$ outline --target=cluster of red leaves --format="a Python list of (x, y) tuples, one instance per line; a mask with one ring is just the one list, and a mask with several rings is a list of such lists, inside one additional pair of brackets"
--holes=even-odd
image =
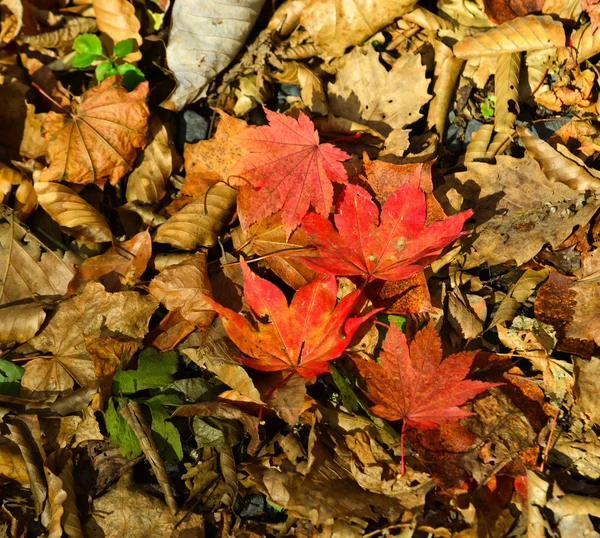
[[(237, 164), (236, 173), (241, 183), (238, 205), (240, 219), (244, 228), (280, 210), (288, 235), (300, 224), (319, 255), (300, 259), (320, 273), (312, 282), (298, 289), (290, 304), (278, 287), (254, 274), (242, 259), (241, 264), (245, 279), (244, 297), (255, 317), (253, 321), (209, 299), (221, 317), (228, 335), (246, 356), (238, 358), (243, 364), (261, 371), (289, 371), (308, 377), (328, 371), (328, 362), (343, 354), (357, 328), (379, 309), (357, 317), (349, 317), (367, 284), (374, 279), (397, 280), (409, 278), (435, 260), (443, 249), (462, 235), (463, 225), (473, 212), (467, 211), (426, 226), (427, 207), (425, 195), (421, 189), (411, 184), (402, 185), (387, 199), (380, 211), (366, 190), (356, 185), (346, 185), (338, 200), (334, 218), (337, 231), (328, 218), (333, 199), (332, 181), (347, 183), (346, 171), (340, 162), (349, 156), (330, 144), (321, 144), (311, 121), (301, 113), (298, 120), (266, 110), (270, 124), (241, 133), (239, 143), (249, 151)], [(426, 429), (470, 415), (458, 407), (493, 384), (464, 380), (469, 371), (474, 353), (458, 353), (441, 362), (441, 343), (432, 323), (419, 333), (409, 349), (404, 335), (395, 327), (390, 328), (380, 359), (382, 363), (359, 361), (358, 366), (367, 384), (369, 397), (376, 403), (373, 412), (392, 421), (400, 420)], [(362, 276), (365, 280), (362, 288), (347, 295), (336, 305), (338, 288), (335, 276)], [(317, 213), (306, 214), (312, 204)]]

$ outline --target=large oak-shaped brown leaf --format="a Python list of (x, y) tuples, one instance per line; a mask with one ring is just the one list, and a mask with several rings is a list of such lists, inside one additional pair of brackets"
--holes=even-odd
[(72, 111), (69, 115), (49, 112), (43, 124), (43, 134), (48, 144), (47, 158), (50, 165), (41, 172), (40, 181), (65, 181), (84, 184), (94, 182), (102, 187), (108, 178), (113, 186), (130, 170), (138, 151), (146, 146), (149, 110), (146, 101), (148, 90), (148, 82), (142, 82), (133, 92), (128, 92), (120, 83), (120, 77), (109, 77), (98, 86), (89, 90), (72, 103)]
[(415, 339), (408, 345), (406, 337), (396, 325), (392, 324), (383, 344), (383, 351), (379, 356), (381, 364), (370, 361), (359, 360), (355, 361), (367, 385), (369, 397), (376, 405), (371, 408), (372, 412), (391, 421), (403, 420), (407, 423), (424, 429), (435, 428), (441, 424), (470, 416), (470, 412), (460, 409), (467, 401), (495, 384), (479, 381), (465, 380), (477, 352), (462, 352), (451, 355), (442, 361), (441, 340), (431, 321), (427, 326), (417, 333)]

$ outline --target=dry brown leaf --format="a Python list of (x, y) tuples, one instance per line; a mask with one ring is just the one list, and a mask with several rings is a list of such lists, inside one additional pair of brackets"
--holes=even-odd
[(588, 360), (577, 357), (574, 364), (574, 372), (575, 382), (574, 389), (577, 407), (595, 424), (600, 424), (600, 410), (597, 403), (597, 396), (600, 389), (600, 358), (594, 357)]
[[(582, 25), (573, 32), (571, 37), (572, 49), (576, 56), (578, 63), (581, 63), (600, 52), (600, 33), (596, 31), (591, 23), (587, 23)], [(570, 59), (570, 51), (565, 49), (563, 55), (565, 59)]]
[(521, 126), (516, 128), (523, 144), (527, 150), (538, 163), (546, 176), (549, 180), (559, 182), (564, 184), (575, 190), (583, 192), (588, 189), (595, 191), (600, 187), (600, 180), (588, 172), (584, 164), (575, 157), (572, 160), (555, 150), (552, 146), (529, 132), (525, 127)]
[(334, 114), (356, 122), (365, 124), (386, 136), (394, 129), (401, 129), (421, 119), (420, 108), (432, 98), (427, 92), (429, 80), (426, 76), (426, 68), (422, 63), (420, 56), (409, 53), (404, 54), (397, 60), (388, 72), (380, 62), (379, 55), (371, 46), (366, 51), (356, 48), (343, 58), (334, 83), (330, 84), (328, 89), (330, 110)]
[(20, 450), (16, 444), (6, 441), (0, 444), (0, 476), (5, 479), (15, 480), (16, 481), (23, 485), (29, 485), (29, 478), (26, 465)]
[(46, 317), (42, 304), (23, 304), (0, 308), (0, 344), (23, 343), (34, 337), (44, 321)]
[(202, 252), (197, 252), (177, 264), (168, 266), (150, 282), (148, 291), (170, 311), (179, 311), (184, 319), (199, 329), (207, 329), (217, 314), (204, 297), (212, 297), (212, 292), (207, 270), (206, 253)]
[(587, 282), (575, 282), (571, 288), (575, 293), (576, 304), (574, 308), (573, 317), (567, 332), (567, 337), (583, 340), (589, 340), (594, 341), (596, 345), (600, 345), (600, 282), (589, 281)]
[(24, 178), (16, 190), (15, 195), (14, 209), (17, 217), (21, 222), (25, 222), (37, 207), (38, 205), (37, 196), (34, 189), (33, 181), (27, 178)]
[(20, 154), (26, 158), (36, 159), (45, 156), (47, 144), (42, 135), (41, 130), (47, 115), (46, 113), (36, 113), (34, 105), (26, 102), (26, 114), (23, 126), (23, 131), (19, 149)]
[[(120, 41), (128, 39), (132, 39), (137, 43), (138, 47), (142, 45), (142, 38), (140, 34), (141, 23), (136, 17), (134, 5), (127, 0), (92, 0), (97, 23), (98, 29), (109, 36), (115, 44)], [(134, 51), (125, 57), (126, 61), (131, 62), (135, 62), (141, 59), (142, 56), (140, 51)]]
[(202, 140), (194, 144), (186, 144), (184, 154), (186, 177), (181, 194), (198, 197), (217, 181), (229, 182), (232, 170), (242, 156), (249, 152), (240, 146), (236, 136), (249, 127), (245, 121), (230, 116), (221, 110), (217, 109), (220, 119), (213, 137), (207, 140)]
[(495, 131), (503, 133), (513, 133), (514, 125), (519, 112), (519, 80), (521, 68), (521, 54), (517, 52), (515, 53), (505, 53), (499, 55), (494, 79), (496, 100), (495, 113)]
[(301, 228), (296, 229), (288, 239), (286, 239), (287, 233), (281, 221), (281, 213), (277, 213), (251, 226), (247, 233), (240, 229), (240, 235), (234, 235), (234, 246), (237, 250), (243, 244), (249, 245), (256, 256), (265, 256), (264, 263), (278, 276), (292, 288), (297, 289), (307, 284), (313, 280), (317, 273), (306, 265), (296, 260), (294, 256), (310, 255), (311, 250), (306, 248), (310, 242)]
[(112, 234), (108, 223), (103, 215), (72, 190), (63, 184), (50, 182), (37, 182), (34, 186), (38, 201), (41, 206), (61, 227), (63, 231), (79, 240), (95, 243), (112, 241)]
[(130, 202), (137, 202), (154, 206), (165, 197), (169, 176), (180, 167), (180, 158), (175, 149), (172, 131), (170, 123), (164, 123), (158, 115), (154, 115), (150, 120), (148, 134), (150, 142), (138, 159), (138, 163), (129, 176), (127, 182), (126, 199)]
[[(47, 248), (24, 227), (15, 221), (11, 223), (10, 209), (3, 205), (0, 209), (0, 269), (0, 285), (3, 293), (0, 299), (0, 305), (36, 297), (56, 299), (61, 297), (66, 293), (68, 282), (72, 279), (74, 270), (58, 256)], [(13, 239), (11, 242), (11, 231)]]
[(209, 84), (237, 55), (250, 33), (260, 13), (265, 0), (241, 0), (222, 2), (217, 2), (202, 0), (180, 0), (175, 2), (171, 14), (171, 25), (166, 53), (168, 66), (174, 75), (177, 85), (172, 94), (160, 105), (167, 109), (177, 111), (205, 96)]
[(75, 100), (72, 105), (73, 111), (70, 116), (53, 112), (49, 112), (43, 124), (44, 137), (48, 143), (47, 156), (50, 165), (41, 172), (40, 181), (68, 181), (74, 183), (97, 183), (102, 187), (108, 178), (113, 186), (128, 172), (136, 157), (138, 150), (146, 146), (149, 111), (146, 101), (148, 90), (148, 82), (141, 82), (134, 91), (128, 92), (120, 83), (120, 77), (108, 77), (98, 86), (92, 88)]
[(140, 341), (146, 334), (150, 317), (158, 307), (158, 302), (150, 296), (143, 296), (135, 292), (108, 293), (100, 283), (88, 282), (80, 294), (66, 300), (60, 304), (57, 311), (41, 333), (31, 340), (30, 344), (37, 349), (51, 354), (52, 358), (32, 359), (24, 365), (25, 371), (21, 386), (31, 391), (62, 391), (73, 387), (75, 380), (81, 387), (93, 382), (96, 378), (93, 363), (86, 347), (86, 337), (99, 337), (103, 329)]
[(56, 48), (63, 50), (68, 49), (79, 34), (86, 33), (93, 33), (97, 31), (98, 27), (96, 20), (92, 18), (82, 17), (74, 17), (70, 16), (64, 18), (64, 25), (52, 31), (33, 35), (21, 35), (18, 40), (19, 41), (35, 47)]
[(124, 287), (132, 285), (139, 279), (146, 269), (152, 253), (151, 237), (148, 231), (141, 232), (130, 239), (113, 245), (103, 254), (89, 258), (79, 265), (74, 278), (69, 284), (68, 293), (75, 293), (88, 281), (96, 279), (102, 283), (107, 291), (119, 291)]
[[(135, 483), (132, 471), (122, 474), (115, 488), (99, 498), (94, 499), (92, 514), (84, 526), (87, 538), (118, 538), (150, 536), (161, 536), (173, 538), (202, 538), (204, 534), (204, 524), (202, 516), (192, 512), (176, 527), (181, 517), (174, 517), (164, 502), (149, 493), (141, 486)], [(111, 514), (110, 518), (105, 516)]]
[(317, 0), (287, 0), (278, 7), (269, 21), (266, 30), (268, 32), (277, 32), (278, 35), (284, 37), (290, 34), (298, 25), (303, 11)]
[(301, 24), (308, 32), (316, 45), (322, 49), (327, 56), (342, 56), (348, 47), (361, 44), (369, 37), (392, 22), (410, 11), (416, 3), (414, 0), (396, 0), (392, 2), (384, 2), (377, 0), (321, 0), (313, 3), (304, 10), (301, 16)]
[(302, 63), (289, 61), (287, 62), (282, 62), (283, 70), (273, 74), (273, 78), (281, 83), (296, 84), (300, 86), (300, 95), (305, 105), (312, 111), (318, 114), (325, 115), (327, 114), (326, 98), (321, 79), (311, 70)]
[(467, 146), (464, 159), (465, 163), (473, 162), (480, 159), (485, 159), (489, 145), (493, 134), (493, 125), (489, 124), (487, 125), (482, 125), (472, 136), (471, 142)]
[(224, 184), (218, 183), (205, 193), (194, 199), (158, 228), (153, 241), (161, 243), (167, 243), (177, 248), (188, 250), (195, 250), (200, 246), (211, 247), (217, 244), (217, 239), (223, 229), (230, 221), (234, 213), (237, 194), (236, 190)]
[(495, 55), (505, 53), (565, 47), (565, 34), (562, 24), (549, 16), (540, 16), (528, 15), (504, 23), (476, 36), (467, 37), (458, 42), (454, 47), (454, 53), (459, 58), (469, 58), (475, 56)]
[(462, 338), (468, 340), (479, 337), (483, 332), (483, 326), (486, 318), (487, 312), (484, 299), (474, 295), (463, 295), (458, 288), (448, 292), (448, 319), (451, 325)]
[(546, 178), (533, 158), (527, 156), (522, 159), (500, 156), (495, 165), (471, 162), (466, 164), (467, 170), (448, 177), (446, 183), (438, 192), (438, 198), (447, 212), (455, 213), (458, 209), (477, 208), (474, 218), (477, 223), (475, 227), (476, 236), (464, 240), (467, 247), (465, 269), (486, 263), (494, 265), (513, 260), (520, 265), (531, 259), (548, 243), (555, 248), (567, 238), (575, 227), (585, 225), (600, 206), (600, 199), (594, 197), (588, 198), (585, 193), (573, 190), (564, 184), (550, 181)]

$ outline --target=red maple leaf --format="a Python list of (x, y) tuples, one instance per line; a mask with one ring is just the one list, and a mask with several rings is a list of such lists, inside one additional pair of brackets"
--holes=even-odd
[(468, 374), (477, 351), (455, 353), (442, 361), (441, 339), (431, 322), (418, 332), (409, 347), (405, 336), (395, 324), (391, 325), (383, 344), (383, 350), (379, 356), (381, 364), (373, 361), (357, 360), (355, 361), (367, 385), (369, 397), (376, 405), (371, 408), (372, 412), (391, 421), (403, 420), (410, 424), (426, 429), (435, 428), (441, 424), (466, 417), (473, 414), (458, 407), (480, 393), (497, 384), (464, 379)]
[(336, 305), (338, 287), (335, 278), (329, 275), (319, 275), (310, 283), (298, 289), (289, 305), (282, 291), (276, 286), (252, 272), (244, 260), (240, 260), (245, 279), (244, 294), (245, 300), (257, 319), (252, 323), (243, 316), (206, 297), (218, 313), (230, 338), (247, 357), (238, 357), (242, 363), (254, 369), (265, 371), (280, 371), (289, 369), (307, 378), (328, 370), (328, 362), (340, 356), (349, 343), (355, 331), (365, 320), (379, 310), (373, 310), (365, 316), (348, 318), (361, 292), (357, 290), (346, 296)]
[(336, 231), (328, 219), (313, 213), (303, 219), (302, 226), (310, 241), (318, 248), (319, 256), (302, 258), (305, 263), (318, 271), (323, 271), (334, 275), (363, 276), (368, 279), (399, 280), (408, 278), (432, 263), (443, 249), (461, 235), (464, 222), (474, 213), (469, 210), (425, 226), (427, 209), (425, 195), (421, 189), (411, 184), (404, 184), (393, 193), (382, 206), (380, 219), (379, 210), (366, 190), (356, 185), (347, 185), (338, 201), (335, 216)]
[(333, 202), (333, 187), (331, 182), (347, 183), (347, 174), (344, 167), (340, 162), (348, 159), (350, 155), (328, 143), (319, 144), (319, 136), (310, 119), (301, 111), (297, 120), (291, 117), (265, 109), (269, 125), (246, 130), (236, 137), (236, 141), (250, 153), (242, 157), (232, 171), (232, 175), (242, 178), (238, 199), (238, 212), (242, 226), (246, 229), (252, 224), (282, 209), (282, 221), (288, 235), (297, 227), (312, 205), (318, 214), (327, 215)]
[(425, 429), (437, 428), (442, 423), (455, 421), (473, 414), (459, 407), (475, 396), (498, 384), (464, 379), (468, 374), (477, 351), (462, 352), (451, 355), (442, 361), (441, 340), (431, 320), (428, 325), (418, 332), (409, 347), (405, 336), (395, 324), (391, 325), (383, 344), (383, 351), (379, 354), (380, 363), (355, 358), (355, 362), (366, 384), (369, 398), (376, 404), (370, 409), (373, 413), (391, 421), (403, 420), (401, 441), (402, 461), (402, 475), (404, 471), (404, 433), (406, 424)]

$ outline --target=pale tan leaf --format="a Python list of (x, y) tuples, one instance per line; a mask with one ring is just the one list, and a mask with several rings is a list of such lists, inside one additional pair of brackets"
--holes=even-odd
[(167, 243), (175, 247), (193, 251), (200, 246), (211, 247), (215, 245), (222, 230), (230, 221), (234, 213), (237, 194), (236, 190), (224, 184), (219, 183), (210, 189), (208, 193), (196, 198), (174, 215), (165, 223), (159, 227), (154, 238), (154, 242)]
[(516, 131), (509, 131), (505, 132), (495, 132), (493, 137), (489, 145), (488, 149), (486, 153), (486, 159), (490, 160), (504, 153), (510, 144), (514, 137)]
[(74, 17), (70, 16), (65, 18), (65, 24), (59, 28), (49, 32), (42, 33), (35, 35), (20, 35), (18, 41), (26, 43), (37, 47), (65, 49), (70, 46), (78, 35), (85, 33), (94, 33), (98, 30), (98, 25), (95, 19), (84, 17)]
[(562, 24), (549, 16), (526, 15), (504, 23), (476, 36), (464, 38), (454, 46), (454, 53), (459, 58), (469, 58), (473, 56), (496, 55), (502, 53), (537, 50), (565, 46), (565, 34)]
[[(572, 34), (572, 49), (577, 58), (577, 62), (581, 63), (600, 52), (600, 32), (597, 32), (591, 23), (587, 23), (576, 29)], [(565, 60), (571, 60), (569, 49), (563, 49), (563, 55)]]
[(283, 71), (274, 74), (273, 78), (279, 82), (291, 84), (296, 84), (300, 86), (300, 92), (302, 100), (309, 109), (314, 112), (323, 115), (327, 114), (326, 98), (321, 79), (311, 70), (302, 63), (289, 61), (283, 63)]
[(396, 129), (389, 134), (385, 141), (383, 150), (379, 153), (379, 157), (383, 157), (387, 155), (391, 155), (397, 157), (402, 157), (410, 145), (409, 135), (410, 133), (410, 129)]
[(572, 321), (568, 324), (567, 337), (593, 341), (600, 346), (600, 283), (595, 281), (587, 281), (585, 282), (578, 282), (573, 285), (571, 290), (575, 292), (575, 302), (574, 311)]
[(448, 318), (451, 324), (463, 339), (473, 339), (479, 337), (483, 332), (483, 324), (485, 320), (485, 315), (481, 318), (476, 314), (472, 304), (468, 297), (464, 297), (458, 288), (449, 292), (448, 297)]
[(267, 32), (276, 32), (279, 36), (284, 37), (290, 34), (298, 25), (303, 11), (317, 0), (287, 0), (279, 6), (271, 18), (266, 28)]
[(487, 150), (493, 135), (493, 125), (488, 124), (486, 125), (482, 125), (478, 130), (473, 133), (471, 140), (467, 146), (464, 159), (465, 163), (473, 162), (480, 159), (484, 159), (486, 156)]
[(427, 92), (429, 80), (426, 76), (426, 68), (422, 63), (420, 56), (409, 53), (404, 54), (397, 60), (388, 72), (380, 62), (378, 53), (372, 47), (368, 47), (365, 52), (357, 48), (344, 57), (337, 72), (335, 83), (329, 85), (328, 89), (330, 110), (334, 114), (356, 122), (363, 123), (386, 136), (394, 129), (401, 129), (421, 118), (420, 108), (432, 98)]
[(348, 47), (361, 44), (369, 37), (410, 11), (417, 2), (413, 0), (397, 0), (391, 1), (369, 0), (321, 0), (313, 3), (304, 10), (301, 16), (301, 24), (309, 33), (315, 44), (321, 48), (327, 56), (342, 56)]
[(13, 185), (17, 185), (21, 183), (23, 176), (20, 172), (0, 162), (0, 203), (5, 204), (10, 193)]
[(38, 304), (23, 304), (19, 305), (9, 306), (0, 309), (0, 343), (4, 344), (11, 343), (23, 343), (34, 337), (44, 321), (46, 316), (42, 306)]
[(233, 111), (236, 116), (244, 116), (259, 105), (263, 105), (270, 95), (267, 89), (264, 85), (264, 79), (260, 79), (254, 73), (240, 78), (238, 81), (239, 88), (234, 90), (237, 100), (234, 106)]
[(600, 187), (600, 179), (595, 177), (587, 171), (585, 165), (580, 161), (577, 163), (574, 156), (572, 161), (557, 151), (549, 144), (531, 133), (524, 126), (520, 126), (516, 128), (523, 144), (527, 150), (538, 163), (546, 176), (549, 180), (559, 182), (564, 184), (575, 190), (582, 191), (589, 189), (595, 191)]
[(55, 299), (62, 297), (67, 291), (68, 282), (72, 279), (74, 270), (53, 252), (49, 250), (24, 227), (19, 224), (16, 220), (11, 223), (11, 216), (9, 208), (3, 205), (0, 209), (0, 240), (0, 285), (3, 293), (0, 299), (0, 304), (4, 304), (33, 298), (37, 296)]
[(17, 218), (22, 222), (26, 221), (34, 210), (36, 209), (38, 205), (37, 196), (35, 192), (32, 180), (24, 178), (15, 192), (15, 197), (14, 208)]
[[(93, 0), (92, 2), (97, 21), (98, 29), (109, 36), (115, 44), (120, 41), (133, 38), (139, 47), (142, 43), (142, 38), (140, 34), (141, 22), (136, 18), (134, 5), (127, 0)], [(135, 51), (124, 58), (129, 62), (134, 62), (141, 59), (141, 52)]]
[(600, 409), (598, 405), (598, 393), (600, 390), (600, 358), (594, 356), (589, 360), (575, 357), (574, 372), (575, 382), (574, 389), (577, 407), (595, 424), (600, 424)]
[(492, 320), (488, 329), (502, 323), (511, 322), (515, 317), (519, 307), (529, 298), (537, 286), (546, 280), (550, 272), (546, 267), (538, 271), (532, 269), (528, 269), (511, 288), (500, 304)]
[(521, 54), (517, 52), (515, 53), (504, 53), (499, 55), (494, 79), (496, 100), (495, 113), (495, 123), (494, 127), (497, 132), (506, 133), (512, 133), (514, 129), (514, 124), (519, 112), (519, 80), (521, 68)]
[(128, 177), (126, 195), (127, 202), (139, 202), (143, 204), (155, 205), (165, 196), (168, 181), (170, 176), (180, 166), (180, 159), (174, 147), (171, 125), (163, 122), (157, 114), (151, 118), (149, 125), (149, 144), (138, 159), (138, 164)]
[(206, 300), (205, 296), (212, 297), (212, 292), (207, 270), (206, 253), (199, 252), (189, 256), (181, 262), (166, 268), (150, 282), (148, 291), (170, 311), (178, 310), (185, 319), (199, 329), (207, 329), (211, 324), (216, 314), (214, 310)]
[(260, 13), (265, 0), (179, 0), (174, 3), (171, 15), (171, 26), (166, 54), (168, 67), (173, 73), (177, 83), (176, 89), (161, 106), (171, 110), (177, 111), (205, 96), (209, 84), (236, 56), (243, 46)]
[(107, 179), (114, 185), (128, 172), (136, 157), (138, 151), (146, 146), (149, 110), (146, 101), (148, 90), (148, 82), (141, 82), (134, 91), (129, 92), (120, 84), (121, 76), (107, 77), (100, 85), (90, 89), (72, 102), (72, 111), (70, 116), (49, 111), (43, 124), (43, 135), (48, 143), (47, 154), (49, 166), (42, 171), (39, 181), (68, 181), (74, 183), (86, 183), (95, 182), (102, 187)]
[(142, 408), (138, 402), (132, 401), (120, 411), (122, 415), (137, 436), (142, 450), (163, 492), (166, 502), (174, 516), (177, 512), (178, 508), (168, 474), (163, 461), (159, 454), (150, 429), (144, 422)]
[(104, 216), (71, 189), (62, 184), (50, 182), (38, 182), (34, 186), (38, 201), (42, 207), (61, 227), (64, 232), (73, 236), (78, 240), (92, 242), (107, 242), (112, 241), (112, 234), (109, 226)]
[(63, 487), (63, 483), (59, 476), (55, 474), (44, 464), (44, 470), (48, 487), (48, 493), (47, 504), (49, 515), (49, 520), (45, 525), (48, 531), (48, 538), (62, 538), (63, 534), (63, 530), (61, 520), (64, 514), (64, 504), (67, 499), (67, 494)]
[(420, 6), (418, 6), (403, 17), (403, 20), (416, 24), (425, 29), (433, 31), (445, 30), (449, 30), (451, 31), (455, 29), (455, 25), (450, 21), (437, 15), (426, 9)]

